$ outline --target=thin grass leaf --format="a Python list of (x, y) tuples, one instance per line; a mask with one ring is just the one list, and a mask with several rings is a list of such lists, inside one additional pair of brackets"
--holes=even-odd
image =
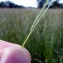
[[(23, 48), (24, 46), (32, 33), (35, 28), (36, 27), (40, 20), (44, 15), (52, 3), (51, 1), (50, 5), (45, 9), (44, 13), (43, 11), (46, 6), (47, 5), (49, 0), (47, 0), (43, 8), (40, 12), (39, 14), (35, 20), (33, 24), (27, 37), (23, 43), (22, 46)], [(40, 17), (39, 18), (39, 16), (40, 16)]]

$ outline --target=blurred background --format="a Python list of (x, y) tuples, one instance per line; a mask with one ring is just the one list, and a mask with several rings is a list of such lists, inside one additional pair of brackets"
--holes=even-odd
[[(32, 58), (32, 62), (30, 63), (63, 63), (63, 0), (49, 0), (49, 1), (46, 7), (51, 3), (49, 2), (53, 2), (49, 9), (48, 9), (46, 13), (40, 21), (36, 28), (31, 35), (26, 44), (24, 47), (27, 48), (27, 49), (30, 53)], [(3, 40), (14, 43), (21, 45), (22, 45), (27, 36), (34, 21), (41, 10), (41, 9), (44, 5), (46, 1), (47, 0), (0, 0), (0, 39)]]
[[(47, 0), (0, 0), (0, 7), (15, 8), (42, 8), (46, 1)], [(49, 0), (49, 2), (47, 6), (51, 3), (50, 2), (54, 1), (53, 2), (51, 6), (49, 7), (51, 8), (63, 8), (63, 0)]]

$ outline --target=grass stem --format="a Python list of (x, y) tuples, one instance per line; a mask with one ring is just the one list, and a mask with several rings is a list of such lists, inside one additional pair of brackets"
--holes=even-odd
[[(25, 39), (25, 41), (23, 42), (23, 44), (22, 44), (22, 49), (24, 46), (32, 33), (33, 31), (43, 16), (44, 16), (44, 15), (50, 6), (53, 3), (51, 2), (50, 5), (47, 8), (46, 7), (47, 6), (49, 0), (47, 0), (42, 9), (34, 21), (34, 23), (32, 24), (30, 31), (26, 39)], [(46, 9), (45, 8), (46, 8)]]

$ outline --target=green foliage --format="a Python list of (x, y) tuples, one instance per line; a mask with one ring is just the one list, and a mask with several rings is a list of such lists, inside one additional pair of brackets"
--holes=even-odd
[[(32, 57), (32, 63), (63, 63), (63, 11), (61, 9), (55, 10), (57, 9), (49, 9), (43, 18), (42, 18), (37, 26), (33, 32), (25, 46), (29, 51)], [(15, 9), (17, 10), (13, 9), (0, 9), (0, 39), (15, 43), (22, 45), (23, 43), (23, 42), (27, 36), (30, 30), (32, 24), (36, 17), (40, 11), (40, 9), (30, 9), (32, 10), (28, 9), (23, 10), (25, 9)]]

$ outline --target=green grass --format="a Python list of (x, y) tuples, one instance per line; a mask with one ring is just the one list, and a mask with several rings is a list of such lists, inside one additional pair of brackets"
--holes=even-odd
[[(41, 20), (35, 29), (27, 42), (25, 46), (29, 51), (32, 57), (32, 63), (63, 63), (63, 9), (49, 9), (46, 13), (45, 15)], [(29, 32), (33, 22), (40, 11), (40, 9), (0, 9), (0, 39), (15, 43), (22, 45), (24, 40), (25, 40)]]

